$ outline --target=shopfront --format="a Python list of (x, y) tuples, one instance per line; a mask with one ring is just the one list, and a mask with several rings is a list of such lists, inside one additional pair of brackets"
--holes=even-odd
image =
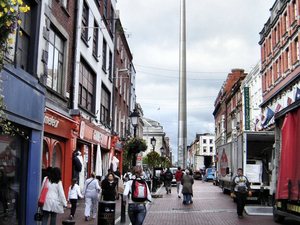
[(42, 164), (42, 168), (45, 169), (48, 167), (57, 167), (61, 169), (63, 186), (66, 194), (71, 183), (72, 177), (72, 154), (76, 147), (76, 140), (78, 133), (78, 122), (77, 122), (71, 118), (61, 114), (51, 109), (46, 107), (44, 118), (44, 130), (43, 147)]
[(1, 94), (4, 96), (5, 114), (13, 135), (6, 135), (1, 132), (0, 139), (0, 191), (2, 201), (0, 205), (0, 223), (15, 225), (20, 224), (30, 225), (35, 224), (33, 217), (37, 207), (37, 201), (39, 193), (41, 181), (41, 159), (43, 120), (45, 101), (45, 91), (34, 77), (22, 70), (7, 66), (0, 74), (0, 77), (2, 90)]
[(110, 133), (104, 130), (92, 123), (87, 120), (88, 119), (81, 118), (80, 124), (80, 128), (79, 137), (77, 140), (77, 149), (82, 153), (84, 162), (83, 169), (84, 172), (80, 174), (79, 181), (81, 188), (85, 179), (89, 177), (91, 172), (95, 171), (97, 176), (101, 176), (106, 174), (109, 167), (110, 143)]

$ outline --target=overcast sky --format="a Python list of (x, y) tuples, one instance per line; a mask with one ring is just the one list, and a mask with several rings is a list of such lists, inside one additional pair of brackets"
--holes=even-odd
[[(234, 68), (243, 68), (248, 73), (260, 59), (259, 33), (270, 16), (269, 10), (276, 0), (186, 0), (187, 48), (187, 144), (191, 144), (197, 133), (209, 132), (214, 134), (214, 119), (212, 114), (216, 97), (228, 73)], [(170, 137), (171, 147), (177, 158), (178, 109), (179, 45), (180, 0), (118, 0), (117, 8), (120, 12), (120, 16), (133, 57), (133, 61), (137, 74), (136, 88), (137, 102), (141, 104), (145, 117), (159, 121), (164, 128), (166, 136)]]

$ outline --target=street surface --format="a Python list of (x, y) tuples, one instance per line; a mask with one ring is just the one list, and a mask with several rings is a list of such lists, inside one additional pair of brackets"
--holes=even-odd
[[(244, 219), (237, 219), (236, 209), (236, 205), (228, 195), (224, 195), (219, 187), (215, 186), (210, 182), (203, 183), (197, 180), (193, 186), (194, 190), (193, 204), (187, 206), (182, 204), (182, 199), (177, 198), (176, 187), (172, 187), (172, 193), (167, 195), (163, 186), (157, 191), (164, 196), (161, 198), (155, 198), (152, 203), (148, 204), (148, 209), (146, 218), (143, 225), (222, 225), (274, 225), (278, 223), (273, 222), (272, 216), (249, 216), (244, 213)], [(84, 219), (84, 203), (82, 200), (75, 215), (76, 225), (97, 225), (96, 220), (85, 222)], [(120, 201), (117, 201), (116, 208), (116, 224), (121, 225), (120, 220)], [(57, 224), (62, 224), (61, 221), (68, 218), (69, 211), (66, 210), (65, 214), (59, 216), (59, 220)], [(300, 223), (291, 220), (287, 220), (282, 224), (289, 225), (300, 225)], [(129, 225), (130, 223), (128, 216), (127, 215), (125, 225)]]

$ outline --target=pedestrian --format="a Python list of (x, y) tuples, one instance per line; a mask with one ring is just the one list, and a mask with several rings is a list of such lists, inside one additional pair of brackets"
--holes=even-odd
[(74, 218), (76, 210), (78, 198), (83, 198), (83, 195), (81, 194), (79, 185), (77, 183), (77, 179), (75, 178), (72, 179), (72, 184), (69, 188), (68, 197), (68, 201), (71, 205), (70, 212), (70, 216), (68, 217), (72, 220)]
[(73, 155), (72, 161), (73, 171), (73, 178), (75, 178), (78, 182), (79, 180), (79, 175), (82, 170), (82, 166), (83, 164), (81, 158), (82, 158), (81, 153), (79, 150), (76, 150)]
[(180, 194), (181, 194), (182, 187), (181, 182), (182, 176), (183, 178), (183, 173), (181, 169), (181, 167), (178, 167), (177, 171), (176, 171), (175, 175), (177, 190), (178, 198), (181, 198)]
[(186, 169), (181, 181), (182, 186), (183, 202), (184, 205), (192, 204), (193, 203), (192, 198), (193, 194), (193, 190), (192, 187), (194, 183), (194, 179), (193, 178), (190, 174), (190, 171), (187, 169)]
[(146, 205), (145, 205), (147, 201), (152, 201), (151, 193), (147, 184), (145, 180), (141, 178), (142, 174), (142, 168), (139, 166), (135, 166), (133, 170), (134, 174), (131, 180), (130, 180), (126, 183), (124, 192), (123, 194), (125, 198), (131, 193), (131, 199), (128, 200), (129, 204), (128, 205), (128, 212), (130, 220), (132, 224), (133, 225), (142, 225), (146, 215)]
[(171, 193), (171, 183), (173, 178), (173, 174), (169, 168), (167, 168), (166, 172), (164, 174), (164, 184), (166, 189), (166, 193), (168, 194)]
[(97, 178), (96, 180), (96, 176), (95, 172), (91, 172), (91, 177), (86, 180), (85, 183), (83, 191), (85, 199), (85, 211), (84, 213), (85, 217), (85, 221), (89, 221), (91, 218), (95, 219), (97, 215), (97, 208), (100, 189), (99, 182)]
[(236, 198), (237, 208), (237, 214), (239, 219), (243, 218), (243, 215), (244, 207), (246, 203), (246, 199), (248, 195), (252, 197), (252, 193), (250, 189), (250, 185), (249, 181), (247, 177), (243, 175), (243, 170), (242, 168), (238, 168), (237, 171), (237, 176), (236, 176), (232, 179), (231, 192), (231, 196), (232, 198)]
[(101, 183), (102, 194), (101, 197), (105, 201), (115, 201), (117, 196), (117, 192), (118, 180), (115, 176), (113, 172), (109, 172), (106, 177)]
[(64, 213), (64, 209), (67, 205), (67, 204), (61, 179), (61, 172), (59, 168), (56, 167), (52, 168), (47, 177), (44, 178), (42, 186), (46, 185), (48, 186), (48, 190), (44, 204), (42, 207), (43, 214), (42, 225), (47, 225), (49, 217), (50, 215), (50, 225), (56, 225), (56, 221), (57, 213)]

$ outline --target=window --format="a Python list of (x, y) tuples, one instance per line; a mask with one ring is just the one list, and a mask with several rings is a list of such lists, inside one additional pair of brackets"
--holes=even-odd
[(87, 64), (83, 61), (82, 60), (80, 64), (79, 75), (79, 105), (83, 108), (92, 113), (94, 113), (95, 98), (94, 95), (96, 87), (96, 76), (95, 74)]
[(112, 79), (112, 66), (113, 68), (112, 62), (113, 58), (112, 53), (113, 52), (109, 51), (109, 79)]
[(213, 147), (210, 147), (210, 153), (214, 152), (213, 151)]
[(21, 19), (20, 30), (22, 33), (22, 35), (19, 35), (18, 38), (17, 52), (16, 56), (17, 61), (17, 65), (23, 69), (29, 72), (28, 69), (29, 57), (28, 57), (30, 46), (31, 23), (31, 18), (32, 14), (30, 10), (29, 12), (20, 14)]
[(70, 0), (62, 0), (62, 6), (67, 9), (68, 9), (68, 1)]
[(98, 58), (98, 46), (99, 28), (98, 24), (97, 24), (95, 20), (94, 24), (94, 28), (93, 39), (93, 52), (92, 52), (94, 57)]
[(291, 55), (289, 49), (289, 48), (286, 49), (287, 59), (287, 68), (285, 69), (290, 69), (291, 67)]
[(294, 0), (292, 3), (293, 11), (294, 15), (292, 16), (294, 16), (294, 20), (296, 20), (298, 15), (297, 7), (296, 0)]
[(203, 150), (204, 153), (207, 152), (207, 147), (205, 146), (204, 145)]
[(204, 140), (203, 138), (203, 144), (206, 144), (207, 143), (205, 138)]
[(287, 13), (286, 14), (285, 12), (284, 17), (285, 22), (284, 23), (285, 27), (284, 27), (286, 32), (287, 30), (288, 32), (289, 24)]
[(81, 36), (83, 40), (87, 42), (88, 40), (88, 32), (89, 16), (89, 9), (87, 4), (84, 0), (83, 6), (82, 17), (82, 21), (81, 25), (82, 27), (81, 32)]
[(114, 15), (114, 11), (113, 7), (111, 7), (110, 18), (110, 29), (113, 34), (114, 32), (114, 23), (115, 21), (114, 18), (115, 20)]
[(101, 123), (107, 126), (109, 126), (110, 122), (110, 94), (108, 90), (105, 86), (102, 85), (101, 96), (101, 102), (100, 115), (100, 119)]
[(106, 57), (107, 51), (107, 44), (105, 39), (103, 38), (102, 54), (102, 68), (105, 73), (106, 71), (106, 59), (107, 55)]
[(46, 83), (48, 87), (59, 93), (62, 93), (63, 72), (64, 50), (64, 41), (60, 35), (60, 34), (56, 32), (52, 27), (50, 30), (48, 45), (48, 52), (47, 73), (47, 83)]
[(210, 141), (210, 144), (213, 144), (213, 139), (208, 140)]
[(299, 52), (299, 45), (298, 38), (296, 38), (294, 42), (295, 52), (294, 50), (295, 54), (295, 61), (298, 61), (300, 59)]
[[(108, 5), (108, 1), (106, 0), (104, 0), (104, 9), (103, 10), (104, 18), (107, 19), (108, 15), (108, 11), (107, 7)], [(103, 21), (108, 22), (106, 20)]]

